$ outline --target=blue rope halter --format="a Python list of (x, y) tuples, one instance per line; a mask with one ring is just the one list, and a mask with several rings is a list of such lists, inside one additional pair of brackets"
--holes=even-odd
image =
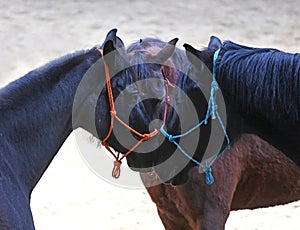
[[(205, 118), (198, 124), (186, 132), (179, 135), (172, 135), (166, 132), (164, 128), (165, 124), (160, 128), (160, 132), (171, 142), (191, 161), (200, 166), (205, 173), (206, 181), (207, 184), (210, 185), (214, 183), (214, 178), (212, 172), (211, 166), (226, 150), (230, 149), (230, 141), (223, 123), (218, 112), (218, 107), (216, 101), (216, 92), (219, 88), (218, 84), (216, 80), (216, 63), (220, 50), (219, 48), (214, 54), (213, 61), (213, 68), (211, 88), (207, 111)], [(190, 134), (202, 125), (206, 125), (210, 117), (213, 119), (217, 119), (224, 133), (225, 137), (227, 141), (227, 146), (216, 155), (210, 160), (205, 160), (204, 163), (198, 161), (189, 155), (179, 144), (175, 139), (181, 138)]]

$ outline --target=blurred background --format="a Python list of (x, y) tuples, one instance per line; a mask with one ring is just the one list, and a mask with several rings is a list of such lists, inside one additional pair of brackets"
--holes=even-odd
[[(109, 1), (97, 0), (67, 0), (63, 1), (47, 0), (36, 1), (32, 0), (0, 0), (0, 87), (13, 80), (20, 77), (29, 71), (65, 54), (90, 47), (102, 43), (107, 32), (112, 28), (118, 28), (118, 34), (127, 45), (141, 38), (152, 36), (167, 41), (175, 37), (179, 38), (178, 48), (186, 42), (200, 48), (206, 46), (211, 35), (217, 36), (222, 40), (230, 40), (246, 45), (258, 47), (272, 47), (291, 52), (299, 52), (300, 42), (300, 10), (299, 1), (295, 0), (236, 1), (230, 0), (217, 0), (213, 1), (195, 0), (176, 1), (166, 0), (155, 1), (121, 0)], [(32, 210), (37, 230), (58, 229), (107, 229), (112, 230), (131, 229), (164, 229), (153, 205), (145, 190), (129, 190), (112, 185), (102, 180), (90, 171), (82, 160), (73, 135), (71, 135), (53, 161), (32, 194)], [(237, 229), (299, 229), (300, 202), (296, 202), (288, 205), (252, 211), (248, 210), (232, 212), (226, 225), (226, 229), (230, 230)]]

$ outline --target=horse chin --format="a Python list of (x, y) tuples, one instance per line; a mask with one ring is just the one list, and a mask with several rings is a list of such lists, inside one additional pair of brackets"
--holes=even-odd
[(153, 171), (153, 167), (152, 169), (153, 164), (152, 159), (152, 155), (147, 153), (142, 153), (144, 154), (138, 153), (133, 152), (126, 157), (127, 163), (130, 169), (137, 172), (149, 172)]

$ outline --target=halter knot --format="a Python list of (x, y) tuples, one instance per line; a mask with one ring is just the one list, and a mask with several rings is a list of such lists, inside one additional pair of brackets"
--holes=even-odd
[[(215, 113), (217, 111), (218, 107), (218, 105), (214, 103), (213, 105), (212, 103), (212, 112)], [(214, 118), (213, 117), (213, 119), (214, 119)]]
[(205, 171), (206, 182), (209, 186), (210, 185), (214, 183), (214, 177), (213, 176), (211, 167), (208, 167)]
[(169, 134), (166, 136), (170, 142), (173, 142), (174, 140), (174, 136), (170, 134)]
[(110, 112), (111, 116), (116, 117), (117, 113), (116, 110), (111, 110)]
[(113, 176), (116, 180), (117, 179), (119, 178), (121, 169), (119, 168), (121, 168), (121, 164), (122, 164), (121, 160), (118, 160), (118, 159), (114, 161), (114, 166), (112, 172), (112, 178)]
[(146, 140), (147, 140), (151, 139), (152, 135), (150, 133), (148, 134), (143, 134), (143, 138), (141, 139)]

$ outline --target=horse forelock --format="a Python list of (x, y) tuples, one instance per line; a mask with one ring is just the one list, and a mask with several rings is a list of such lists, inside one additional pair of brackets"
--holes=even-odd
[(155, 72), (155, 75), (152, 67), (156, 64), (160, 64), (158, 63), (152, 63), (152, 58), (163, 48), (166, 43), (160, 40), (153, 38), (144, 38), (146, 39), (141, 39), (138, 41), (130, 45), (127, 49), (127, 55), (130, 61), (131, 69), (133, 70), (136, 80), (134, 81), (147, 79), (155, 77), (154, 78), (161, 76), (161, 72)]
[[(147, 62), (151, 63), (151, 58), (158, 54), (167, 43), (155, 38), (146, 38), (144, 39), (140, 39), (140, 41), (136, 42), (129, 46), (127, 50), (127, 54), (131, 60), (131, 64), (143, 63), (147, 63)], [(183, 51), (177, 48), (176, 47), (174, 54), (163, 63), (156, 63), (158, 64), (162, 64), (162, 70), (164, 71), (165, 75), (172, 84), (177, 85), (180, 73), (187, 63), (187, 59)], [(143, 69), (142, 71), (148, 71)], [(145, 66), (141, 67), (147, 68)]]

